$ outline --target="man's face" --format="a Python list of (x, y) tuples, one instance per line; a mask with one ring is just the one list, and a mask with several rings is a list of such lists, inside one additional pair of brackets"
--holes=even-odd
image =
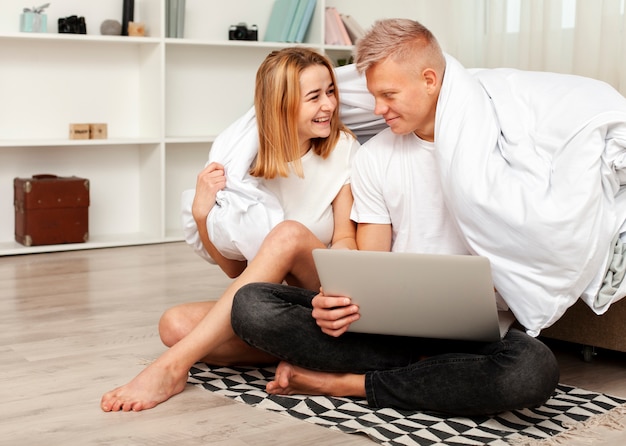
[(368, 69), (366, 73), (367, 87), (375, 99), (375, 113), (382, 116), (395, 134), (403, 135), (413, 132), (422, 139), (429, 141), (434, 141), (434, 126), (437, 95), (434, 88), (432, 79), (425, 75), (408, 69), (408, 63), (397, 62), (391, 59), (387, 58)]

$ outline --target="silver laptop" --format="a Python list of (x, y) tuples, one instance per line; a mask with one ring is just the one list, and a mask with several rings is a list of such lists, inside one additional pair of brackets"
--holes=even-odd
[(350, 325), (349, 331), (393, 335), (479, 341), (495, 341), (502, 338), (513, 321), (512, 314), (500, 321), (497, 308), (489, 260), (485, 257), (466, 255), (450, 255), (382, 252), (332, 249), (314, 249), (313, 255), (323, 290), (328, 295), (348, 295), (360, 308), (361, 319)]

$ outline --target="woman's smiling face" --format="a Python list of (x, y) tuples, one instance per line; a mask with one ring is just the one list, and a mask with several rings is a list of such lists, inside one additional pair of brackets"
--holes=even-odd
[(303, 154), (310, 149), (310, 140), (314, 138), (325, 138), (329, 137), (331, 128), (331, 120), (334, 112), (337, 107), (337, 97), (335, 93), (335, 86), (332, 81), (332, 78), (326, 67), (322, 65), (314, 65), (307, 68), (301, 73), (300, 78), (301, 103), (298, 118), (298, 131), (301, 153)]

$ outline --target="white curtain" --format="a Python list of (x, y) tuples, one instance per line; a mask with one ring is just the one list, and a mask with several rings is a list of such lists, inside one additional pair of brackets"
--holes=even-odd
[(625, 0), (398, 0), (410, 13), (410, 17), (420, 21), (430, 28), (440, 41), (445, 51), (452, 55), (468, 68), (481, 68), (510, 67), (528, 70), (547, 71), (582, 75), (606, 81), (626, 96), (626, 17), (624, 13)]
[(626, 94), (626, 45), (624, 0), (485, 0), (485, 17), (482, 65), (486, 67), (511, 67), (530, 70), (549, 71), (576, 74), (603, 80), (617, 88), (622, 94)]

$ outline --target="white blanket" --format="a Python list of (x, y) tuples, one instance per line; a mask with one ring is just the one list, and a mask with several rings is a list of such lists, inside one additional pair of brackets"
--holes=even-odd
[[(227, 258), (238, 260), (252, 259), (269, 231), (284, 218), (283, 211), (276, 197), (263, 187), (259, 178), (253, 177), (248, 172), (258, 150), (258, 135), (254, 107), (219, 135), (212, 145), (206, 165), (214, 161), (224, 165), (226, 177), (226, 187), (217, 193), (216, 202), (206, 220), (209, 237), (215, 247)], [(183, 230), (185, 239), (195, 252), (207, 261), (214, 263), (206, 251), (199, 236), (196, 224), (191, 212), (192, 203), (195, 195), (195, 189), (183, 191), (182, 204)]]
[[(608, 84), (582, 77), (506, 69), (466, 71), (454, 58), (447, 56), (447, 68), (437, 110), (435, 136), (447, 205), (471, 250), (491, 260), (495, 286), (529, 334), (534, 335), (553, 323), (580, 297), (598, 314), (605, 312), (612, 302), (626, 296), (626, 281), (622, 281), (610, 298), (596, 299), (614, 249), (615, 238), (623, 234), (626, 217), (626, 195), (623, 191), (626, 180), (626, 100)], [(207, 222), (211, 239), (234, 258), (253, 258), (263, 238), (282, 217), (280, 207), (246, 174), (258, 147), (254, 113), (252, 109), (225, 131), (213, 144), (209, 157), (227, 165), (227, 184)], [(353, 65), (337, 69), (343, 120), (364, 140), (384, 127), (384, 122), (373, 115), (374, 102), (365, 85), (365, 79), (357, 74)], [(183, 194), (183, 219), (186, 239), (198, 254), (210, 260), (199, 239), (191, 213), (192, 190)]]
[[(258, 134), (254, 107), (220, 134), (212, 144), (207, 165), (213, 161), (221, 163), (225, 168), (227, 182), (224, 190), (218, 192), (215, 205), (209, 214), (206, 223), (210, 239), (217, 249), (227, 258), (238, 260), (252, 260), (265, 237), (274, 226), (284, 219), (284, 215), (280, 203), (267, 189), (263, 188), (259, 179), (251, 176), (249, 170), (258, 150)], [(340, 116), (344, 123), (349, 126), (362, 142), (386, 127), (385, 120), (373, 114), (374, 102), (366, 87), (364, 77), (358, 74), (353, 65), (336, 68), (336, 76), (340, 92)], [(206, 251), (199, 236), (196, 224), (191, 211), (195, 190), (191, 189), (183, 192), (181, 199), (182, 223), (185, 240), (197, 254), (209, 262), (214, 263)]]
[[(435, 139), (447, 204), (471, 250), (491, 260), (495, 286), (529, 334), (535, 335), (554, 322), (581, 296), (598, 313), (607, 310), (609, 302), (594, 308), (594, 299), (605, 273), (614, 240), (619, 233), (626, 216), (623, 190), (626, 140), (626, 100), (608, 84), (581, 77), (543, 73), (525, 72), (509, 69), (466, 71), (453, 57), (448, 57), (444, 81), (437, 108)], [(626, 290), (619, 289), (613, 300), (623, 297)]]

